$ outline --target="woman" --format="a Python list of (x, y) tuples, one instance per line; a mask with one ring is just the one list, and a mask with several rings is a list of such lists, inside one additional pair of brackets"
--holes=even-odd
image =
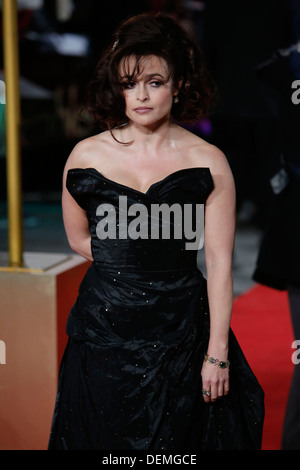
[[(258, 449), (260, 445), (263, 416), (263, 393), (244, 358), (229, 326), (233, 295), (231, 265), (235, 226), (235, 192), (233, 178), (226, 159), (221, 151), (180, 127), (177, 122), (194, 122), (206, 111), (211, 100), (211, 90), (198, 47), (174, 21), (161, 15), (144, 14), (126, 21), (120, 26), (113, 43), (104, 54), (97, 67), (95, 79), (91, 87), (91, 111), (104, 131), (77, 144), (66, 163), (63, 187), (63, 216), (69, 243), (74, 250), (93, 262), (80, 287), (78, 298), (69, 316), (67, 330), (70, 339), (63, 359), (49, 449), (163, 449), (167, 450), (236, 449)], [(185, 223), (190, 219), (195, 235), (201, 224), (198, 209), (205, 204), (205, 252), (207, 268), (207, 283), (197, 267), (197, 249), (185, 249), (190, 233)], [(174, 219), (152, 217), (152, 209), (163, 204), (174, 209)], [(178, 213), (181, 217), (181, 236), (170, 231), (177, 229)], [(169, 229), (167, 238), (162, 236), (163, 225)], [(157, 227), (160, 237), (149, 237)]]

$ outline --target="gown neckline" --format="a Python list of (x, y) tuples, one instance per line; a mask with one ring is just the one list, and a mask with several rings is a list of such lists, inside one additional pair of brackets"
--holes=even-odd
[(89, 171), (93, 172), (100, 177), (109, 182), (117, 186), (134, 192), (144, 196), (147, 196), (155, 186), (165, 183), (174, 177), (184, 172), (194, 171), (197, 170), (202, 170), (200, 171), (206, 170), (210, 171), (208, 167), (190, 167), (177, 170), (167, 175), (161, 179), (151, 184), (145, 192), (126, 185), (113, 180), (105, 176), (105, 175), (95, 168), (90, 167), (88, 168), (72, 168), (68, 170), (68, 173), (74, 171)]

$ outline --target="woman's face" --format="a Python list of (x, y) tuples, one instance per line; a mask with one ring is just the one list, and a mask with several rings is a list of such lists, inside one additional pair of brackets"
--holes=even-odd
[(129, 57), (121, 61), (119, 69), (120, 80), (125, 100), (126, 108), (125, 112), (130, 121), (136, 125), (148, 127), (153, 127), (159, 123), (170, 119), (170, 113), (173, 102), (173, 98), (176, 93), (171, 79), (166, 61), (158, 56), (151, 55), (141, 58), (138, 70), (135, 70), (136, 66), (136, 61), (135, 57)]

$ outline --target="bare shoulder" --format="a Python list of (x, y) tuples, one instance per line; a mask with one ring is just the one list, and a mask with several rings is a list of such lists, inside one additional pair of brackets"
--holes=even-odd
[(193, 136), (189, 136), (190, 145), (186, 146), (189, 150), (190, 157), (201, 163), (205, 166), (215, 169), (227, 166), (228, 162), (226, 157), (224, 153), (220, 149), (214, 145), (208, 142), (204, 139), (195, 135), (191, 135)]
[(184, 130), (180, 132), (182, 132), (182, 146), (188, 157), (191, 162), (194, 166), (207, 167), (209, 168), (212, 174), (224, 174), (231, 175), (231, 171), (226, 155), (219, 148), (212, 144), (208, 142), (204, 139), (188, 131)]
[(78, 142), (73, 149), (67, 160), (66, 165), (66, 169), (75, 168), (87, 168), (93, 166), (98, 166), (99, 160), (107, 158), (104, 156), (109, 155), (110, 137), (107, 132), (102, 132), (102, 133), (88, 137)]
[(212, 173), (231, 173), (230, 167), (226, 155), (219, 148), (214, 145), (209, 143), (202, 139), (200, 143), (194, 147), (193, 147), (192, 151), (195, 158), (201, 159), (201, 161), (205, 162), (205, 166), (209, 167)]

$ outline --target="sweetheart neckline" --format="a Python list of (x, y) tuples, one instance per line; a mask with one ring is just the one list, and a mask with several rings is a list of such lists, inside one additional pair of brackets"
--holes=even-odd
[(118, 182), (111, 179), (105, 176), (105, 175), (95, 168), (90, 167), (88, 168), (72, 168), (68, 170), (68, 173), (73, 171), (77, 172), (78, 171), (92, 171), (107, 181), (116, 185), (120, 187), (125, 188), (142, 195), (146, 197), (153, 187), (159, 184), (165, 183), (169, 179), (174, 176), (185, 171), (206, 170), (210, 171), (209, 167), (190, 167), (177, 170), (167, 175), (163, 178), (151, 184), (145, 192), (139, 190)]

